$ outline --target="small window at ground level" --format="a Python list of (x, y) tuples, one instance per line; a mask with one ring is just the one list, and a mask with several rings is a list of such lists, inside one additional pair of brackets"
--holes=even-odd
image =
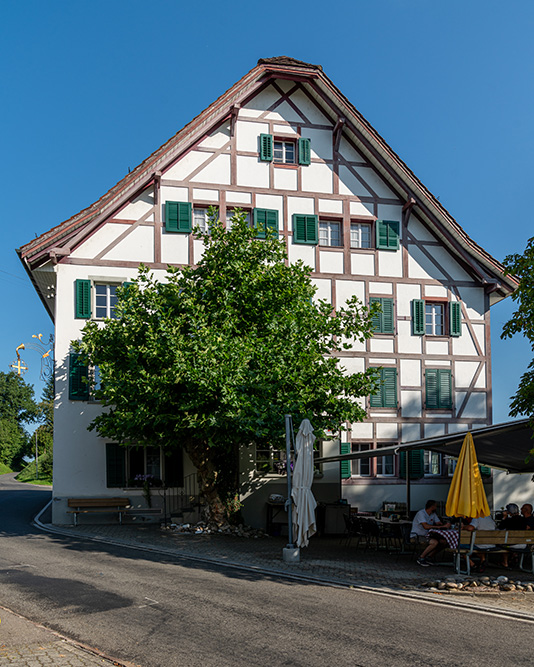
[[(377, 476), (395, 476), (395, 454), (388, 454), (388, 455), (376, 457), (377, 472)], [(378, 448), (383, 447), (389, 445), (378, 445)]]
[[(271, 445), (256, 446), (256, 451), (255, 468), (257, 472), (286, 475), (286, 450), (277, 448)], [(316, 441), (314, 451), (314, 460), (321, 456), (320, 445)], [(322, 464), (314, 464), (314, 472), (320, 472)]]
[(366, 223), (351, 223), (350, 230), (350, 244), (351, 248), (371, 248), (371, 225)]
[(428, 476), (441, 476), (441, 470), (442, 458), (440, 453), (426, 450), (424, 452), (424, 474)]
[(208, 210), (205, 208), (193, 208), (193, 227), (199, 227), (202, 233), (208, 232)]
[(274, 140), (273, 147), (273, 162), (276, 164), (296, 164), (296, 142), (292, 141), (280, 141)]
[(325, 246), (330, 246), (337, 247), (341, 246), (341, 223), (333, 221), (323, 221), (319, 220), (319, 244)]

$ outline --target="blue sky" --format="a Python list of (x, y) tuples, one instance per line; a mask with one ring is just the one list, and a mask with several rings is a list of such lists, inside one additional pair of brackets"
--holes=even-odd
[[(88, 206), (256, 64), (258, 58), (284, 54), (323, 66), (326, 73), (475, 240), (500, 261), (509, 253), (522, 252), (533, 233), (531, 188), (534, 145), (532, 122), (534, 67), (534, 3), (524, 0), (505, 3), (488, 0), (433, 2), (426, 0), (339, 0), (335, 3), (290, 1), (214, 3), (208, 0), (197, 5), (169, 0), (19, 1), (0, 5), (0, 76), (2, 96), (0, 107), (2, 205), (0, 211), (1, 256), (0, 285), (7, 300), (0, 332), (0, 370), (7, 371), (18, 344), (30, 342), (32, 333), (51, 334), (52, 324), (14, 252), (16, 248)], [(523, 338), (500, 342), (500, 329), (513, 310), (509, 299), (492, 309), (493, 341), (494, 422), (507, 420), (509, 400), (532, 354)], [(30, 350), (22, 356), (31, 368), (25, 377), (41, 393), (38, 354)]]

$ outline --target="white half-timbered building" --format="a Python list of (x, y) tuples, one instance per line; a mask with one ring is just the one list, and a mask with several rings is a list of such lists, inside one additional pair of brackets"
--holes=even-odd
[[(287, 248), (290, 261), (301, 259), (311, 267), (318, 298), (329, 300), (335, 309), (354, 294), (365, 303), (379, 301), (382, 307), (374, 338), (343, 353), (343, 363), (349, 373), (380, 366), (383, 383), (380, 393), (367, 399), (368, 420), (351, 426), (342, 439), (323, 444), (323, 455), (368, 449), (491, 424), (490, 306), (514, 291), (516, 283), (490, 255), (474, 242), (323, 72), (322, 68), (285, 57), (262, 59), (243, 78), (91, 206), (25, 245), (18, 252), (55, 325), (56, 395), (53, 522), (71, 522), (66, 512), (68, 497), (124, 496), (142, 502), (141, 491), (128, 486), (136, 474), (152, 474), (179, 489), (195, 470), (180, 454), (164, 461), (157, 444), (143, 452), (125, 450), (86, 429), (102, 407), (91, 399), (80, 379), (83, 373), (71, 348), (88, 318), (113, 317), (115, 287), (134, 278), (141, 262), (163, 276), (166, 265), (195, 264), (202, 255), (202, 244), (191, 231), (195, 224), (205, 225), (207, 206), (216, 205), (224, 224), (234, 207), (244, 208), (254, 223), (275, 228)], [(403, 500), (405, 462), (396, 456), (325, 465), (313, 489), (319, 500), (334, 501), (341, 497), (363, 510), (378, 510), (384, 501)], [(284, 478), (277, 474), (277, 451), (244, 451), (241, 464), (245, 520), (263, 526), (267, 494), (286, 491)], [(443, 498), (449, 483), (450, 463), (440, 455), (420, 452), (411, 460), (413, 505), (418, 506), (427, 497)]]

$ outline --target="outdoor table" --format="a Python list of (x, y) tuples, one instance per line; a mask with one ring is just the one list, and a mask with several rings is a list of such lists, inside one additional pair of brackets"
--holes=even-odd
[(412, 525), (412, 521), (407, 519), (401, 519), (394, 521), (389, 517), (384, 517), (380, 518), (374, 518), (375, 522), (382, 523), (392, 525), (408, 524)]
[(459, 541), (459, 532), (455, 529), (442, 529), (434, 528), (428, 531), (427, 538), (430, 539), (433, 534), (437, 534), (439, 537), (443, 537), (447, 541), (448, 547), (452, 549), (456, 549), (458, 545)]

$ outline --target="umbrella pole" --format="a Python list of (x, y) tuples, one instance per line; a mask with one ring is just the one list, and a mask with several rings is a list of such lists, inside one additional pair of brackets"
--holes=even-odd
[(285, 416), (286, 455), (286, 465), (288, 492), (288, 496), (286, 502), (286, 508), (288, 516), (288, 544), (283, 550), (283, 560), (286, 562), (300, 562), (300, 549), (293, 544), (292, 506), (292, 491), (291, 468), (291, 438), (292, 416), (287, 414)]
[(405, 463), (406, 485), (406, 499), (407, 517), (410, 518), (411, 498), (410, 463), (410, 452), (406, 452), (405, 457)]

